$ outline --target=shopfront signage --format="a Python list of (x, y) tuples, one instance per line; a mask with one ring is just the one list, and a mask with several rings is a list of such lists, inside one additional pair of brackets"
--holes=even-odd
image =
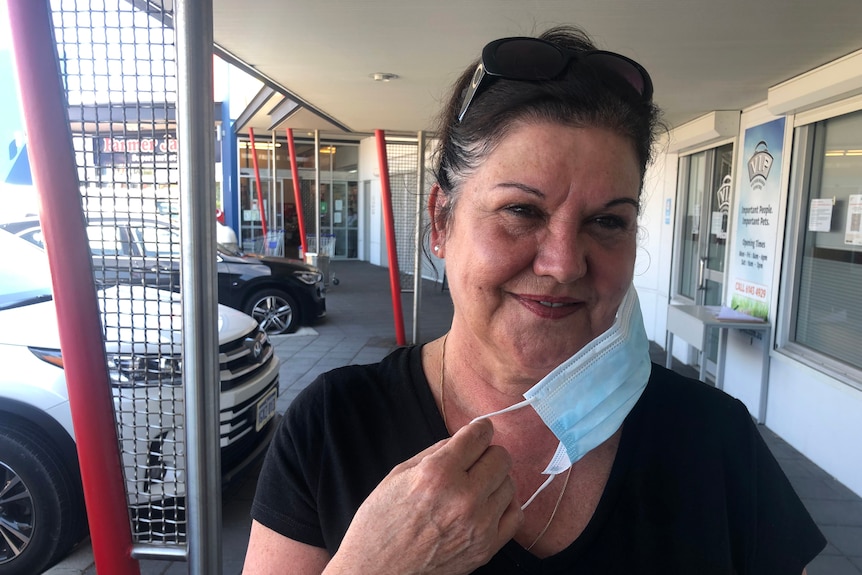
[(730, 288), (728, 292), (728, 307), (763, 319), (768, 319), (769, 305), (773, 290), (772, 281), (775, 263), (778, 229), (784, 138), (785, 118), (778, 119), (746, 130), (743, 151), (747, 169), (742, 172), (734, 244), (729, 266)]
[(175, 165), (177, 161), (178, 147), (178, 141), (175, 137), (169, 136), (162, 138), (135, 138), (107, 137), (104, 136), (93, 138), (93, 147), (98, 165), (137, 165), (156, 166)]

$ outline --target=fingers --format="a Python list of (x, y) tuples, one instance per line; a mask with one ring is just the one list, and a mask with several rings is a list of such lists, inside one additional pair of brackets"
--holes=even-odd
[(415, 572), (417, 565), (436, 573), (468, 572), (483, 564), (513, 537), (524, 517), (515, 496), (516, 488), (510, 473), (512, 464), (510, 455), (503, 447), (491, 445), (493, 425), (484, 419), (462, 428), (449, 439), (439, 442), (398, 466), (375, 488), (356, 513), (334, 561), (343, 558), (346, 564), (357, 565), (354, 555), (361, 556), (372, 551), (383, 554), (374, 560), (389, 565), (392, 572)]
[[(502, 448), (494, 449), (492, 445), (485, 457), (481, 458), (474, 467), (471, 473), (477, 468), (482, 467), (481, 473), (486, 477), (479, 481), (488, 481), (487, 486), (497, 486), (487, 496), (485, 505), (489, 512), (498, 518), (496, 527), (498, 543), (501, 545), (513, 537), (523, 522), (523, 512), (520, 504), (516, 498), (516, 487), (514, 481), (509, 473), (511, 469), (511, 459), (508, 453)], [(488, 460), (493, 459), (496, 454), (499, 465), (493, 465)]]
[(487, 420), (472, 423), (460, 429), (450, 438), (444, 439), (429, 447), (395, 467), (392, 471), (399, 472), (414, 467), (419, 464), (425, 459), (432, 456), (442, 458), (440, 464), (449, 465), (460, 471), (468, 471), (482, 455), (489, 446), (493, 435), (493, 425)]
[(440, 458), (449, 460), (456, 469), (463, 471), (469, 471), (489, 447), (494, 433), (493, 425), (487, 420), (482, 420), (468, 424), (458, 430), (435, 455)]
[(501, 516), (499, 521), (497, 530), (498, 542), (501, 547), (506, 542), (514, 537), (524, 520), (524, 513), (519, 502), (514, 496), (515, 487), (512, 482), (512, 492), (508, 499), (509, 503), (506, 509)]

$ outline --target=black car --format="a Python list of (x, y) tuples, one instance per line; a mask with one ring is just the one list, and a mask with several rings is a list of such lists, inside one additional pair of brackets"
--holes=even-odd
[[(258, 320), (262, 328), (270, 335), (292, 333), (302, 325), (311, 325), (326, 315), (323, 275), (318, 268), (293, 259), (246, 254), (218, 243), (217, 251), (218, 302), (244, 312)], [(101, 287), (119, 284), (146, 285), (178, 291), (180, 286), (179, 269), (179, 231), (170, 221), (150, 216), (119, 215), (92, 215), (87, 218), (87, 229), (93, 260), (95, 279)], [(0, 227), (39, 246), (44, 247), (39, 219), (34, 218), (21, 221), (0, 223)]]

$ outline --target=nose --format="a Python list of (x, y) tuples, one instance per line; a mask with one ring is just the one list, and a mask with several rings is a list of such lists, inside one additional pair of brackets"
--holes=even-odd
[(539, 238), (533, 268), (535, 273), (540, 276), (549, 276), (555, 279), (558, 283), (565, 284), (573, 282), (583, 277), (587, 273), (588, 263), (589, 239), (578, 233), (577, 227), (569, 222), (565, 222), (560, 225), (547, 227), (544, 236)]

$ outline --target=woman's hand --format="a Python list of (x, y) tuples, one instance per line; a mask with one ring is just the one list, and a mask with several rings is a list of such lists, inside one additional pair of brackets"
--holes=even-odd
[(504, 448), (490, 445), (494, 428), (488, 420), (482, 420), (462, 428), (449, 439), (440, 442), (394, 468), (358, 509), (337, 553), (326, 568), (325, 573), (352, 573), (396, 574), (417, 573), (454, 574), (468, 573), (487, 562), (516, 532), (523, 520), (523, 514), (514, 498), (515, 486), (510, 474), (511, 458)]

